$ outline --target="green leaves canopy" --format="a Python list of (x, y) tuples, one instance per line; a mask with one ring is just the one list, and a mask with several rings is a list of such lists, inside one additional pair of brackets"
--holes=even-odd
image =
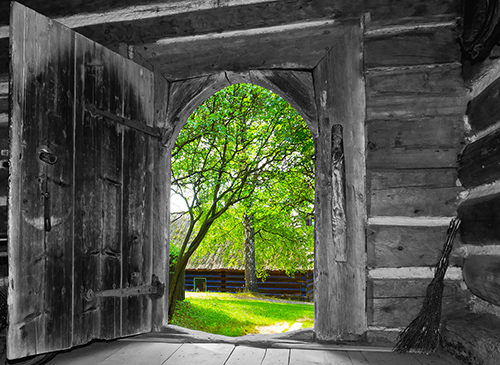
[[(183, 197), (188, 208), (189, 225), (183, 242), (175, 242), (179, 247), (178, 269), (183, 269), (208, 233), (210, 238), (204, 245), (204, 253), (223, 241), (235, 244), (228, 253), (241, 247), (243, 234), (236, 233), (241, 225), (236, 220), (244, 211), (255, 215), (257, 248), (260, 266), (288, 262), (291, 266), (304, 268), (312, 253), (312, 230), (304, 227), (304, 213), (312, 211), (314, 198), (314, 146), (308, 129), (303, 120), (291, 106), (276, 94), (257, 86), (248, 84), (235, 84), (213, 95), (193, 113), (179, 135), (172, 154), (172, 190)], [(226, 231), (235, 232), (231, 238)], [(218, 219), (217, 228), (212, 227)]]

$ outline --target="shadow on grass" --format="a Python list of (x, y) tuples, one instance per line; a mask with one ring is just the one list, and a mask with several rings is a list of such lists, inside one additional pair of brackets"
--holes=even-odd
[(275, 303), (252, 300), (221, 299), (213, 298), (200, 299), (190, 298), (182, 302), (177, 302), (177, 308), (172, 320), (172, 324), (191, 329), (199, 330), (210, 333), (224, 335), (233, 337), (256, 333), (256, 327), (273, 325), (277, 323), (286, 322), (292, 323), (301, 318), (314, 318), (314, 308), (310, 305)]

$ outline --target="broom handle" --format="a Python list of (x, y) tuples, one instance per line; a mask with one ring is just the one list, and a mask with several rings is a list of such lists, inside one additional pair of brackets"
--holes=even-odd
[(443, 249), (443, 254), (440, 259), (437, 265), (435, 275), (435, 279), (440, 278), (438, 279), (442, 280), (446, 272), (449, 262), (449, 258), (451, 251), (453, 247), (453, 242), (457, 232), (460, 226), (461, 221), (457, 216), (451, 220), (447, 232), (447, 239)]

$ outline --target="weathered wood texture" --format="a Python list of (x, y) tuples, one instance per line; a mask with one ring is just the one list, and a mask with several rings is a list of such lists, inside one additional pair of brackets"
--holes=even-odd
[(466, 258), (463, 270), (464, 279), (470, 291), (477, 296), (485, 300), (498, 306), (500, 305), (500, 256), (477, 255), (473, 255)]
[(466, 364), (473, 364), (496, 365), (500, 356), (500, 349), (498, 345), (498, 340), (500, 337), (500, 319), (494, 315), (488, 314), (468, 314), (465, 316), (454, 316), (444, 322), (442, 331), (441, 344), (445, 350)]
[(456, 63), (442, 65), (387, 68), (370, 70), (367, 74), (368, 153), (367, 165), (371, 169), (411, 168), (415, 169), (430, 168), (446, 168), (455, 167), (460, 143), (464, 136), (462, 117), (465, 109), (466, 93), (462, 83), (460, 73)]
[[(390, 226), (376, 226), (372, 225), (367, 228), (367, 242), (368, 266), (373, 267), (410, 267), (435, 266), (439, 260), (446, 237), (447, 227), (412, 227)], [(452, 252), (450, 260), (451, 265), (461, 265), (463, 260), (459, 255)], [(455, 238), (455, 248), (459, 245), (459, 237)]]
[(450, 216), (454, 215), (457, 207), (457, 198), (460, 188), (437, 188), (433, 189), (423, 188), (409, 188), (399, 188), (372, 190), (369, 208), (369, 215), (374, 216)]
[[(360, 16), (365, 11), (370, 11), (374, 25), (389, 24), (398, 24), (402, 18), (410, 22), (417, 22), (423, 19), (454, 19), (460, 14), (459, 4), (451, 0), (441, 0), (430, 3), (424, 0), (412, 1), (406, 0), (395, 3), (388, 0), (353, 1), (348, 0), (338, 1), (333, 8), (329, 0), (310, 2), (303, 0), (289, 1), (285, 3), (281, 1), (272, 1), (268, 6), (263, 6), (261, 1), (239, 1), (224, 0), (216, 2), (210, 1), (201, 1), (196, 4), (190, 4), (184, 0), (170, 1), (166, 3), (156, 2), (136, 8), (134, 6), (145, 4), (134, 0), (121, 1), (119, 5), (111, 0), (101, 1), (89, 1), (76, 4), (62, 0), (49, 3), (41, 3), (35, 0), (24, 0), (25, 5), (47, 16), (55, 18), (72, 18), (79, 16), (83, 19), (75, 19), (74, 23), (82, 25), (98, 23), (91, 15), (88, 20), (84, 15), (89, 14), (105, 18), (106, 22), (118, 22), (133, 19), (149, 18), (158, 13), (162, 16), (168, 16), (181, 15), (192, 12), (207, 11), (207, 16), (200, 15), (196, 18), (196, 23), (201, 23), (208, 27), (214, 22), (219, 24), (225, 20), (218, 19), (225, 15), (233, 20), (229, 26), (239, 26), (242, 17), (249, 13), (255, 17), (262, 18), (262, 25), (274, 21), (271, 17), (277, 16), (288, 21), (296, 21), (302, 19), (297, 17), (301, 16), (307, 19), (313, 16), (322, 16), (322, 12), (341, 12), (344, 17)], [(8, 17), (9, 7), (8, 3), (2, 3), (0, 7), (0, 25), (8, 24)], [(200, 27), (187, 15), (183, 15), (184, 22), (172, 23), (178, 27)], [(282, 13), (287, 10), (298, 15), (293, 18)], [(264, 10), (269, 12), (270, 16), (266, 17)]]
[[(365, 156), (364, 103), (365, 99), (362, 75), (362, 50), (361, 27), (355, 23), (344, 35), (316, 68), (314, 72), (315, 87), (318, 107), (319, 135), (315, 142), (316, 158), (315, 285), (315, 329), (318, 339), (326, 340), (339, 339), (352, 339), (366, 331), (365, 304), (365, 269), (366, 263), (364, 222), (366, 218), (365, 195)], [(335, 249), (332, 244), (332, 167), (332, 126), (339, 123), (343, 126), (345, 162), (347, 242), (347, 262), (337, 262)]]
[(452, 168), (444, 169), (396, 169), (392, 170), (388, 169), (371, 170), (367, 178), (369, 186), (372, 191), (375, 190), (402, 188), (424, 188), (428, 189), (439, 188), (448, 188), (455, 187), (458, 177), (456, 169)]
[(463, 186), (467, 188), (473, 187), (484, 184), (490, 183), (500, 179), (500, 169), (498, 168), (500, 163), (500, 130), (496, 130), (472, 143), (466, 146), (462, 153), (460, 154), (458, 166), (459, 178)]
[[(368, 321), (369, 325), (377, 326), (396, 327), (405, 327), (417, 316), (422, 306), (427, 287), (431, 280), (415, 279), (387, 279), (385, 280), (370, 280), (368, 283)], [(468, 313), (468, 302), (469, 296), (468, 292), (461, 289), (459, 283), (450, 281), (446, 283), (443, 295), (442, 310), (444, 316), (463, 314)]]
[[(153, 260), (164, 262), (165, 238), (156, 242), (163, 248), (153, 257), (152, 227), (156, 223), (152, 218), (153, 182), (167, 172), (153, 170), (153, 143), (145, 134), (90, 113), (87, 108), (92, 104), (99, 109), (153, 126), (155, 116), (154, 101), (154, 77), (151, 73), (60, 25), (16, 3), (13, 12), (15, 32), (12, 40), (13, 60), (13, 102), (11, 132), (11, 167), (9, 233), (9, 299), (13, 309), (9, 312), (8, 355), (11, 359), (70, 347), (85, 343), (95, 338), (111, 338), (151, 330), (151, 298), (144, 296), (124, 298), (92, 296), (92, 292), (152, 283)], [(57, 158), (48, 164), (41, 156), (42, 147)]]
[(467, 107), (467, 112), (468, 122), (471, 128), (471, 133), (477, 133), (491, 126), (500, 121), (499, 112), (500, 114), (500, 106), (497, 99), (500, 97), (500, 78), (497, 78), (486, 88), (480, 94), (470, 101)]
[[(440, 65), (432, 64), (389, 67), (391, 60), (388, 54), (381, 54), (380, 68), (368, 69), (367, 76), (367, 93), (368, 119), (389, 119), (408, 118), (419, 119), (426, 116), (433, 118), (439, 115), (451, 115), (462, 116), (465, 109), (467, 93), (463, 85), (458, 59), (451, 59), (448, 63)], [(458, 47), (451, 41), (445, 49), (453, 49)], [(420, 54), (409, 49), (404, 51), (411, 55)], [(388, 46), (392, 46), (393, 37), (386, 40)], [(447, 118), (440, 123), (445, 123), (451, 118)], [(434, 45), (427, 45), (432, 49)], [(367, 59), (370, 54), (366, 54)]]
[(458, 215), (461, 220), (460, 234), (462, 240), (465, 244), (478, 245), (500, 245), (500, 194), (489, 196), (484, 198), (466, 202), (465, 204), (461, 204), (458, 210)]
[[(439, 26), (435, 27), (430, 27), (411, 29), (407, 32), (398, 34), (384, 34), (371, 36), (366, 40), (365, 65), (369, 68), (377, 67), (400, 66), (424, 64), (439, 64), (451, 62), (455, 62), (460, 59), (460, 51), (459, 47), (452, 47), (456, 42), (457, 34), (455, 28), (450, 26)], [(420, 52), (414, 52), (417, 48)]]
[[(203, 36), (187, 39), (167, 39), (152, 43), (147, 43), (138, 47), (138, 51), (149, 60), (155, 69), (162, 74), (170, 81), (176, 81), (195, 77), (211, 75), (216, 72), (227, 71), (244, 71), (250, 69), (313, 69), (333, 45), (336, 37), (340, 36), (343, 28), (331, 21), (324, 24), (306, 24), (298, 27), (288, 26), (283, 29), (272, 29), (256, 30), (249, 33), (234, 33), (215, 35), (208, 38)], [(188, 64), (185, 59), (191, 60)]]
[(172, 83), (169, 92), (169, 103), (167, 119), (171, 125), (167, 128), (171, 128), (173, 137), (169, 141), (173, 144), (184, 124), (194, 110), (214, 93), (234, 83), (251, 83), (269, 89), (282, 97), (288, 102), (301, 114), (314, 137), (318, 134), (317, 121), (317, 113), (312, 76), (311, 72), (287, 70), (252, 70), (243, 72), (226, 72)]

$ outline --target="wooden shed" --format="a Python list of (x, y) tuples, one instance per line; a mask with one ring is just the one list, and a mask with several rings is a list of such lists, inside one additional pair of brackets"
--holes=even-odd
[[(170, 173), (170, 155), (175, 139), (191, 112), (213, 93), (233, 83), (250, 82), (267, 88), (283, 97), (304, 117), (315, 143), (316, 182), (314, 287), (315, 291), (315, 336), (321, 341), (355, 341), (382, 337), (391, 339), (417, 315), (442, 247), (450, 219), (458, 214), (463, 222), (446, 280), (443, 303), (444, 346), (474, 363), (498, 364), (500, 327), (500, 214), (500, 61), (498, 54), (500, 6), (497, 0), (104, 0), (22, 0), (18, 3), (0, 2), (0, 228), (9, 226), (0, 239), (8, 237), (9, 322), (7, 348), (10, 359), (75, 347), (95, 339), (112, 339), (139, 333), (160, 331), (167, 324), (168, 244)], [(341, 175), (334, 167), (340, 155), (344, 165)]]

